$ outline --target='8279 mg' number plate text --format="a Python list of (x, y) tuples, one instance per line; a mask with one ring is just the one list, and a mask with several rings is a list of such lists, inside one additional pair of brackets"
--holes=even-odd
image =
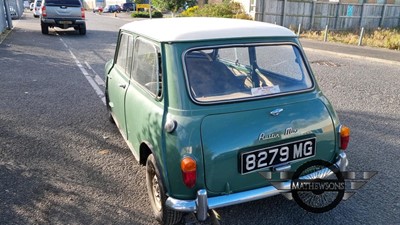
[(241, 173), (244, 174), (257, 170), (289, 162), (314, 156), (315, 154), (315, 146), (316, 142), (315, 138), (311, 138), (295, 142), (286, 143), (262, 149), (246, 152), (240, 154), (240, 159)]

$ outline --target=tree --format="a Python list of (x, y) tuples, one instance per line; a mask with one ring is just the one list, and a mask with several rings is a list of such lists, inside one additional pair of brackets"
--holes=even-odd
[(186, 0), (152, 0), (151, 3), (157, 8), (163, 10), (170, 10), (174, 16), (177, 11), (181, 8), (185, 6)]

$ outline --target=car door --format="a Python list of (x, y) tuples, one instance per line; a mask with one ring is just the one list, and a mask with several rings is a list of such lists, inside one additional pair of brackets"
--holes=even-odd
[(129, 34), (121, 32), (120, 39), (118, 47), (117, 56), (115, 60), (114, 65), (108, 76), (108, 88), (109, 106), (114, 119), (118, 127), (125, 138), (126, 138), (126, 119), (124, 102), (125, 100), (127, 90), (130, 84), (130, 68), (132, 64), (133, 52), (133, 37)]
[[(125, 105), (126, 109), (127, 139), (129, 144), (135, 151), (139, 150), (140, 143), (145, 142), (151, 143), (154, 148), (157, 148), (159, 143), (159, 138), (161, 137), (163, 109), (162, 94), (162, 75), (160, 58), (161, 58), (158, 46), (154, 43), (143, 38), (140, 37), (134, 40), (134, 55), (131, 78), (131, 84), (127, 92)], [(133, 153), (138, 155), (138, 151)]]

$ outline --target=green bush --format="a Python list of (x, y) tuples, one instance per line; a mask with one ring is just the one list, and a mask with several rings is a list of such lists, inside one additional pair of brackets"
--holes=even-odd
[(198, 6), (191, 7), (181, 13), (181, 16), (186, 17), (213, 17), (232, 18), (247, 19), (251, 20), (252, 19), (249, 15), (245, 13), (240, 3), (233, 2), (227, 1), (222, 2), (224, 3), (212, 4), (207, 4), (202, 7), (198, 7)]
[(181, 13), (181, 16), (186, 17), (194, 17), (197, 12), (199, 8), (198, 6), (192, 6), (194, 7), (190, 7)]
[[(136, 18), (149, 18), (150, 16), (149, 17), (149, 12), (145, 11), (141, 11), (137, 12), (133, 12), (131, 15), (131, 17)], [(162, 18), (163, 16), (163, 14), (161, 12), (157, 11), (153, 11), (152, 14), (152, 18)]]

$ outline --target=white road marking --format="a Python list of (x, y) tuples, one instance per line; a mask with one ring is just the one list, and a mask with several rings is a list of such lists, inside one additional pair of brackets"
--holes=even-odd
[(103, 86), (105, 86), (105, 83), (97, 73), (90, 65), (86, 60), (85, 63), (88, 69), (89, 68), (93, 73), (94, 75), (95, 73), (94, 79), (98, 85)]
[[(105, 106), (106, 104), (105, 97), (103, 92), (99, 86), (97, 86), (102, 82), (98, 81), (98, 79), (102, 80), (101, 79), (97, 74), (96, 72), (95, 77), (95, 78), (92, 78), (87, 71), (82, 65), (77, 58), (73, 53), (69, 47), (60, 36), (60, 39), (61, 41), (70, 53), (76, 64), (90, 84), (98, 96), (102, 101)], [(85, 62), (89, 69), (90, 69), (93, 71), (94, 71), (90, 66), (90, 65)], [(102, 83), (104, 84), (104, 80)], [(98, 78), (96, 78), (97, 75)]]

